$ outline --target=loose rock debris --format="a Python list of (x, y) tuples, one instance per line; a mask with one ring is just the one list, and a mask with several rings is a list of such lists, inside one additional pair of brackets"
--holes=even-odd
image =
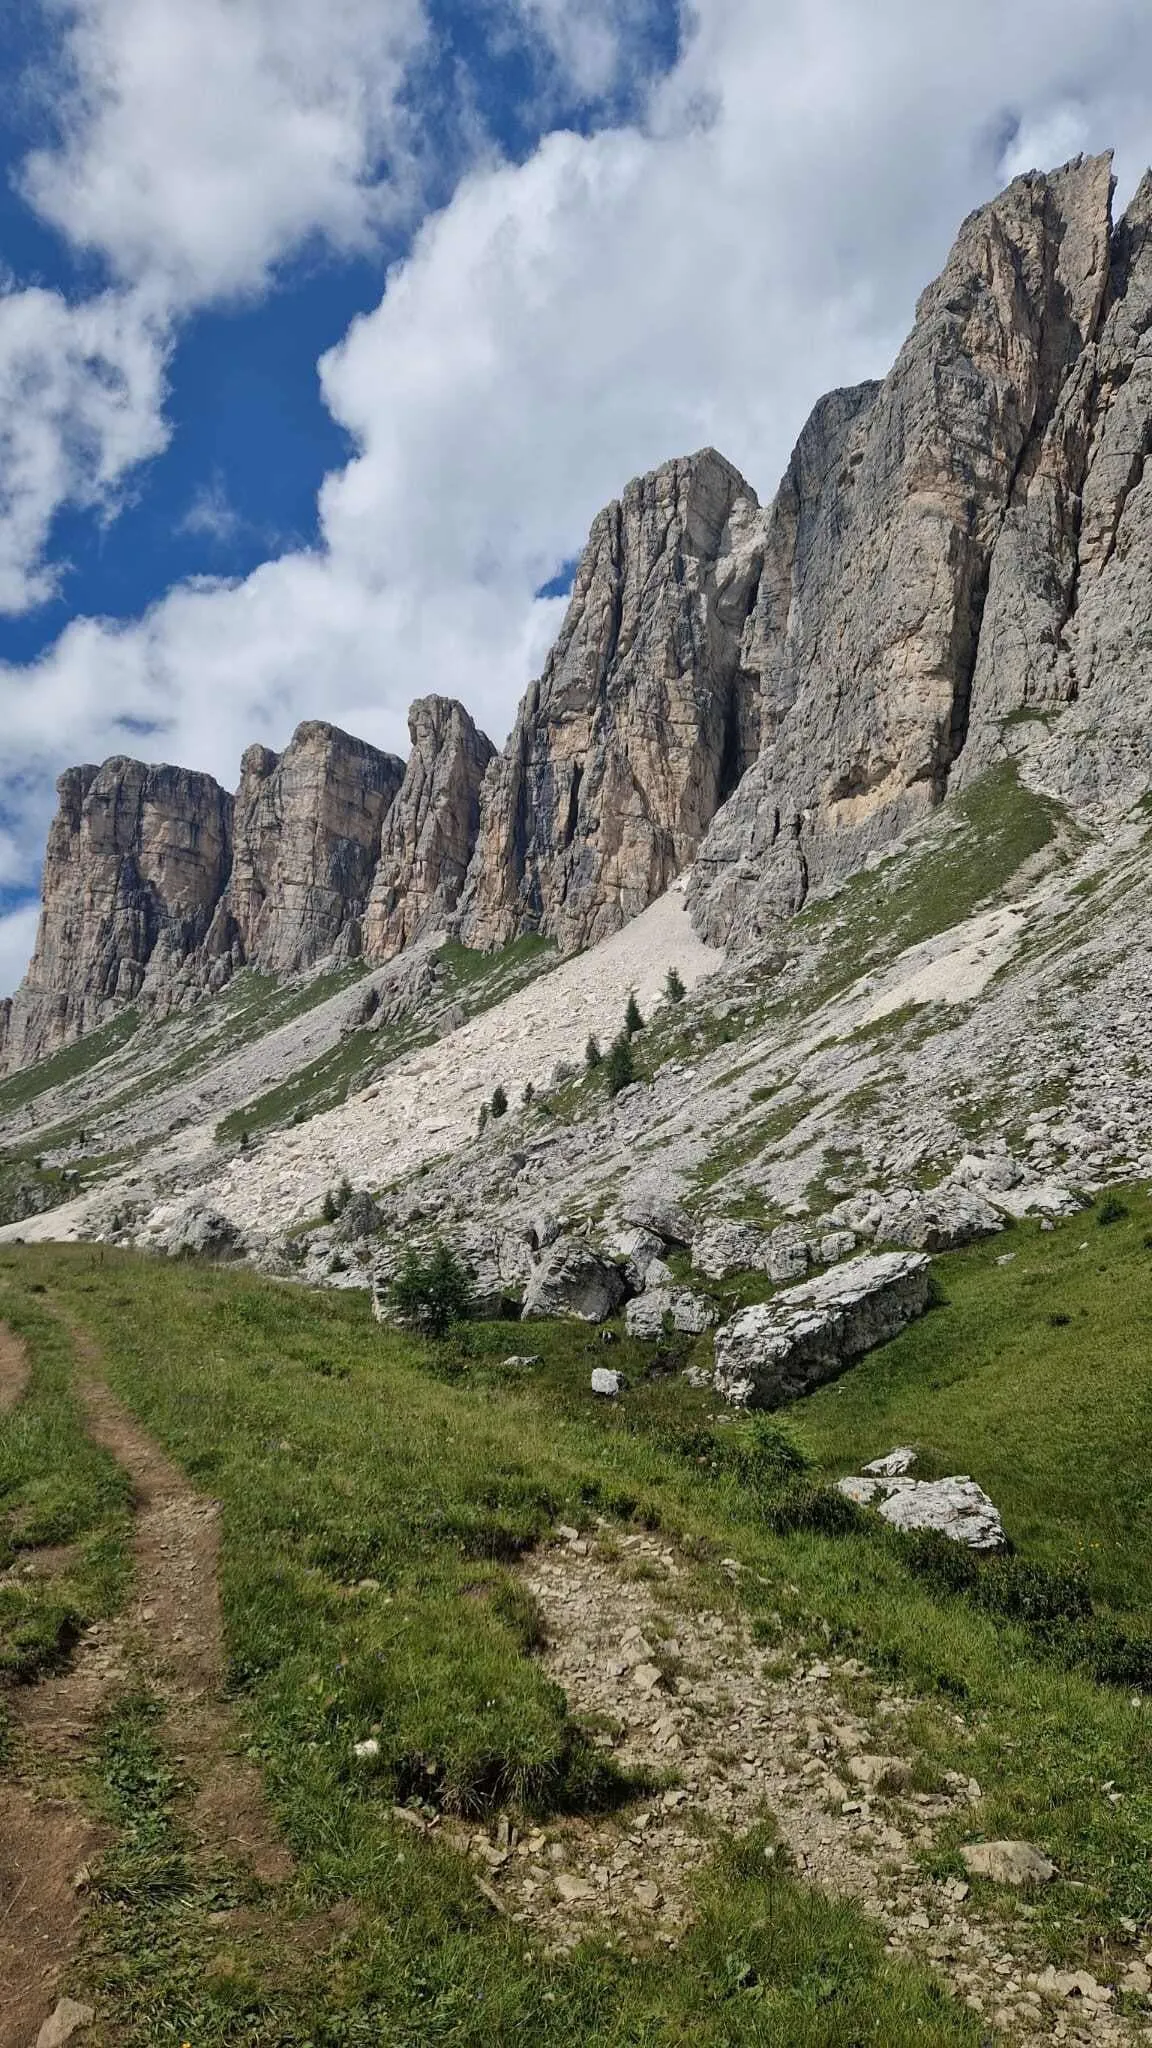
[[(597, 1737), (623, 1768), (669, 1774), (668, 1787), (608, 1817), (562, 1819), (520, 1834), (507, 1816), (488, 1829), (441, 1821), (435, 1832), (476, 1859), (478, 1887), (498, 1910), (556, 1954), (605, 1929), (630, 1948), (675, 1945), (693, 1915), (692, 1880), (722, 1837), (739, 1836), (770, 1815), (800, 1875), (828, 1893), (850, 1897), (886, 1930), (890, 1950), (930, 1962), (962, 2000), (1012, 2041), (1048, 2039), (1111, 2048), (1152, 2040), (1152, 2024), (1117, 2014), (1113, 1989), (1084, 1971), (1058, 1972), (1045, 1964), (1015, 1899), (994, 1920), (975, 1911), (965, 1879), (934, 1880), (921, 1870), (915, 1853), (931, 1846), (940, 1822), (969, 1811), (975, 1836), (982, 1789), (975, 1780), (947, 1772), (939, 1792), (917, 1792), (913, 1764), (876, 1743), (875, 1721), (897, 1728), (911, 1702), (881, 1687), (869, 1723), (843, 1703), (842, 1681), (869, 1676), (853, 1659), (784, 1664), (779, 1653), (756, 1646), (745, 1623), (731, 1614), (698, 1610), (679, 1596), (686, 1567), (660, 1538), (602, 1528), (591, 1540), (568, 1527), (527, 1563), (525, 1576), (548, 1631), (545, 1661), (576, 1715), (604, 1732)], [(1120, 1986), (1133, 1993), (1148, 1973), (1139, 1963)]]

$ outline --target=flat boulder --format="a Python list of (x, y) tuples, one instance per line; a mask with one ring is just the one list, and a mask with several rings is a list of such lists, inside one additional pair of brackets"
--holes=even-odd
[(1003, 1549), (1006, 1539), (1000, 1515), (990, 1498), (969, 1475), (956, 1475), (933, 1481), (918, 1481), (902, 1476), (863, 1476), (840, 1479), (839, 1490), (859, 1505), (872, 1506), (891, 1526), (908, 1531), (936, 1532), (973, 1550), (988, 1551)]
[(957, 1248), (1004, 1229), (1004, 1218), (981, 1188), (949, 1180), (928, 1191), (898, 1188), (882, 1193), (869, 1189), (838, 1205), (831, 1215), (836, 1222), (876, 1242), (935, 1252)]
[(1042, 1852), (1026, 1841), (1007, 1840), (963, 1845), (960, 1854), (970, 1874), (1020, 1888), (1029, 1888), (1052, 1881), (1056, 1875), (1056, 1867)]
[(696, 1226), (684, 1206), (678, 1183), (668, 1174), (639, 1177), (625, 1189), (618, 1209), (623, 1223), (652, 1232), (667, 1245), (690, 1246), (694, 1239)]
[(919, 1252), (894, 1252), (851, 1259), (800, 1285), (785, 1290), (768, 1303), (746, 1308), (717, 1331), (715, 1343), (715, 1385), (731, 1403), (758, 1408), (775, 1408), (838, 1376), (868, 1351), (896, 1335), (911, 1320), (925, 1312), (931, 1299), (930, 1260)]
[(687, 1289), (665, 1287), (649, 1289), (628, 1304), (625, 1315), (627, 1333), (631, 1336), (646, 1339), (657, 1339), (670, 1331), (693, 1335), (700, 1335), (717, 1321), (716, 1310), (711, 1302)]
[(594, 1323), (605, 1321), (622, 1303), (627, 1287), (619, 1268), (596, 1252), (591, 1245), (575, 1238), (561, 1237), (548, 1247), (528, 1281), (522, 1308), (522, 1319), (570, 1317)]

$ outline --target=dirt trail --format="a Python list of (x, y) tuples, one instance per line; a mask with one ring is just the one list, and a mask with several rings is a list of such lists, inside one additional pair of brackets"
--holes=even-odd
[(30, 1363), (25, 1343), (4, 1324), (0, 1322), (0, 1415), (11, 1410), (23, 1395), (30, 1376)]
[(676, 1789), (654, 1795), (646, 1811), (555, 1824), (515, 1841), (506, 1823), (488, 1832), (440, 1823), (483, 1867), (482, 1885), (500, 1909), (556, 1950), (565, 1950), (606, 1920), (625, 1942), (674, 1944), (691, 1915), (691, 1879), (719, 1839), (745, 1833), (758, 1819), (771, 1814), (800, 1874), (829, 1894), (851, 1897), (885, 1928), (889, 1950), (929, 1961), (962, 1999), (1012, 2043), (1047, 2039), (1109, 2048), (1152, 2040), (1152, 2032), (1115, 2014), (1115, 1991), (1090, 1975), (1046, 1971), (1026, 1898), (1009, 1894), (996, 1917), (972, 1910), (967, 1883), (929, 1879), (917, 1860), (949, 1815), (970, 1812), (975, 1835), (981, 1787), (954, 1772), (932, 1793), (919, 1792), (899, 1735), (911, 1703), (881, 1687), (865, 1718), (847, 1707), (837, 1682), (867, 1675), (851, 1659), (798, 1665), (755, 1646), (739, 1619), (701, 1611), (678, 1595), (683, 1566), (659, 1538), (603, 1531), (599, 1540), (568, 1539), (531, 1559), (526, 1576), (549, 1633), (545, 1662), (576, 1713), (615, 1733), (603, 1739), (621, 1765), (676, 1771)]
[(84, 1331), (72, 1329), (78, 1364), (77, 1389), (92, 1436), (121, 1463), (134, 1485), (133, 1598), (124, 1614), (86, 1629), (67, 1670), (9, 1696), (19, 1783), (0, 1785), (0, 2048), (29, 2048), (64, 1988), (83, 1908), (83, 1868), (105, 1839), (71, 1796), (44, 1797), (45, 1779), (67, 1796), (70, 1768), (90, 1754), (97, 1718), (119, 1692), (142, 1683), (167, 1703), (165, 1735), (197, 1790), (190, 1817), (194, 1841), (205, 1856), (225, 1855), (267, 1884), (281, 1882), (292, 1872), (291, 1858), (276, 1836), (256, 1771), (236, 1754), (238, 1733), (220, 1694), (225, 1664), (218, 1582), (219, 1506), (196, 1492), (99, 1379), (99, 1353)]

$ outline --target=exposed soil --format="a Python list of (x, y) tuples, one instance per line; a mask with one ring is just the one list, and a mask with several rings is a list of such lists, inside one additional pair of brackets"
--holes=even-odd
[[(106, 1839), (73, 1796), (43, 1797), (45, 1782), (67, 1796), (70, 1770), (90, 1754), (98, 1717), (127, 1686), (147, 1685), (167, 1703), (166, 1734), (196, 1792), (190, 1818), (194, 1839), (204, 1856), (226, 1855), (264, 1883), (279, 1883), (291, 1873), (291, 1858), (275, 1834), (255, 1769), (235, 1754), (238, 1739), (232, 1716), (220, 1696), (225, 1665), (218, 1583), (219, 1507), (196, 1492), (98, 1378), (99, 1356), (85, 1333), (73, 1329), (79, 1368), (77, 1389), (93, 1437), (121, 1463), (135, 1486), (133, 1599), (124, 1614), (86, 1629), (68, 1669), (9, 1695), (18, 1782), (0, 1787), (0, 2048), (30, 2048), (66, 1983), (83, 1908), (82, 1867)], [(13, 1380), (20, 1368), (9, 1343), (8, 1376)]]
[(26, 1388), (30, 1374), (30, 1363), (24, 1342), (5, 1325), (0, 1322), (0, 1413), (7, 1412), (16, 1405)]
[(908, 1702), (871, 1680), (867, 1716), (848, 1709), (843, 1694), (868, 1674), (852, 1659), (802, 1665), (754, 1646), (746, 1629), (729, 1614), (702, 1612), (678, 1595), (682, 1565), (659, 1538), (604, 1531), (600, 1542), (569, 1539), (531, 1559), (526, 1577), (548, 1630), (547, 1664), (576, 1714), (607, 1731), (601, 1739), (621, 1765), (676, 1773), (675, 1787), (607, 1819), (563, 1821), (516, 1840), (506, 1821), (487, 1832), (441, 1823), (440, 1830), (475, 1856), (486, 1896), (555, 1952), (571, 1947), (598, 1925), (632, 1948), (675, 1943), (692, 1912), (691, 1880), (719, 1837), (738, 1835), (770, 1816), (799, 1874), (830, 1894), (850, 1897), (884, 1926), (890, 1950), (930, 1962), (963, 2000), (1013, 2043), (1046, 2039), (1111, 2048), (1152, 2038), (1152, 2030), (1118, 2017), (1115, 1990), (1086, 1973), (1053, 1973), (1039, 1955), (1027, 1896), (1008, 1892), (996, 1917), (974, 1910), (965, 1881), (928, 1878), (917, 1860), (948, 1816), (970, 1813), (976, 1837), (981, 1787), (953, 1772), (933, 1792), (914, 1791), (913, 1759), (898, 1754)]

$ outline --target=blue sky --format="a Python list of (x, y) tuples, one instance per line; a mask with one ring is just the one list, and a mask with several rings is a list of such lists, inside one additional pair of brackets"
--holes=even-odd
[(0, 993), (17, 979), (31, 939), (39, 858), (60, 767), (122, 751), (180, 760), (233, 782), (243, 744), (282, 745), (301, 716), (325, 716), (403, 751), (407, 702), (430, 688), (461, 696), (499, 742), (558, 625), (571, 568), (593, 513), (641, 468), (711, 441), (770, 493), (810, 404), (829, 385), (884, 371), (962, 216), (1018, 170), (1114, 145), (1121, 203), (1152, 153), (1152, 14), (1140, 0), (970, 0), (962, 11), (912, 0), (575, 0), (8, 0), (0, 131)]

